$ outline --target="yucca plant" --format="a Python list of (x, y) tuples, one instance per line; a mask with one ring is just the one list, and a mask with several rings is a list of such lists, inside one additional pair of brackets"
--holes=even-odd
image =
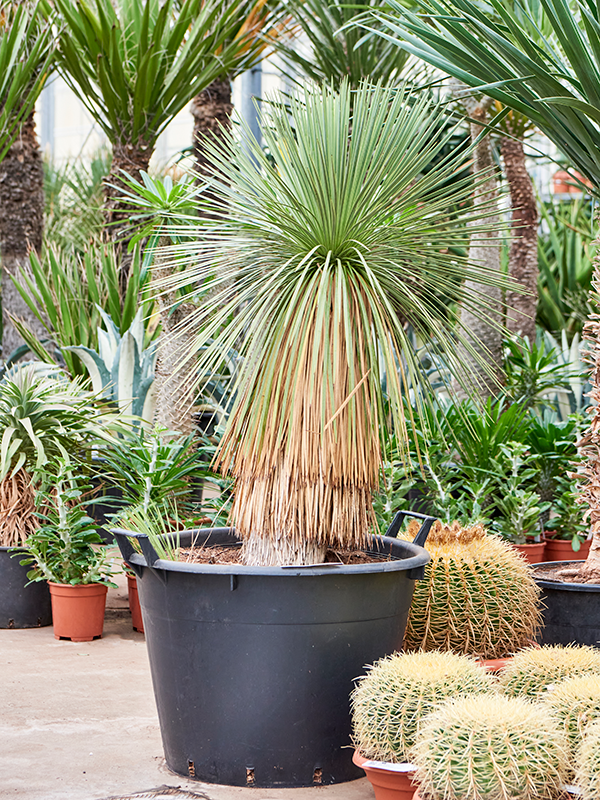
[(253, 25), (244, 26), (255, 9), (255, 0), (207, 0), (161, 1), (157, 0), (95, 0), (91, 3), (57, 0), (56, 6), (61, 15), (64, 27), (61, 33), (58, 59), (64, 77), (112, 144), (113, 156), (110, 180), (107, 185), (107, 216), (112, 219), (111, 209), (118, 203), (118, 194), (113, 187), (118, 183), (121, 169), (138, 176), (140, 170), (146, 171), (158, 137), (172, 119), (199, 92), (216, 79), (241, 68), (255, 57)]
[[(464, 203), (472, 194), (470, 176), (449, 180), (463, 168), (465, 153), (454, 152), (425, 172), (452, 132), (439, 133), (445, 111), (428, 97), (363, 83), (351, 100), (347, 83), (338, 91), (307, 92), (287, 106), (274, 102), (263, 119), (263, 134), (269, 157), (245, 128), (241, 145), (230, 136), (225, 147), (211, 147), (214, 176), (210, 185), (221, 220), (202, 222), (202, 235), (173, 248), (174, 255), (188, 258), (189, 268), (173, 281), (198, 281), (214, 291), (210, 304), (199, 309), (192, 322), (201, 328), (196, 340), (200, 374), (219, 369), (224, 354), (238, 348), (243, 359), (236, 380), (236, 399), (217, 456), (217, 464), (236, 481), (233, 517), (245, 544), (245, 563), (311, 563), (323, 559), (327, 543), (358, 547), (367, 543), (374, 520), (371, 495), (378, 488), (381, 457), (378, 425), (388, 422), (406, 439), (403, 410), (409, 390), (415, 393), (418, 408), (429, 393), (402, 323), (407, 319), (425, 339), (435, 334), (447, 350), (450, 363), (456, 366), (456, 344), (447, 327), (448, 310), (438, 304), (438, 290), (484, 314), (490, 309), (484, 296), (464, 293), (462, 279), (477, 272), (477, 280), (495, 285), (502, 277), (472, 265), (461, 254), (473, 228), (487, 228), (483, 210), (475, 219)], [(383, 411), (382, 374), (386, 375), (390, 420)]]

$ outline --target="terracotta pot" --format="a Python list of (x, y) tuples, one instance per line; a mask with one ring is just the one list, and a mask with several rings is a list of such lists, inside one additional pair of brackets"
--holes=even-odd
[(75, 642), (90, 641), (102, 637), (106, 598), (108, 588), (106, 584), (91, 584), (65, 585), (48, 582), (51, 596), (54, 633), (55, 639), (69, 639)]
[(412, 782), (415, 772), (414, 766), (407, 764), (393, 765), (399, 767), (407, 767), (403, 771), (399, 771), (386, 768), (385, 762), (370, 761), (355, 751), (352, 759), (355, 764), (364, 770), (368, 779), (372, 784), (376, 800), (412, 800), (416, 785)]
[(545, 555), (546, 541), (542, 541), (529, 544), (514, 544), (512, 545), (519, 553), (525, 557), (526, 561), (530, 564), (535, 564), (543, 562), (545, 559)]
[(546, 539), (545, 561), (562, 561), (585, 560), (588, 555), (591, 543), (591, 540), (587, 540), (582, 543), (580, 548), (576, 553), (572, 548), (570, 540), (550, 539)]
[(512, 656), (507, 656), (509, 657), (494, 659), (480, 659), (478, 662), (481, 666), (485, 668), (487, 672), (496, 673), (500, 671), (512, 660)]
[(133, 629), (139, 632), (144, 633), (143, 623), (137, 585), (137, 578), (128, 574), (127, 575), (129, 606), (131, 614)]
[(585, 186), (589, 188), (590, 184), (589, 180), (585, 178), (579, 172), (574, 171), (570, 174), (565, 170), (558, 170), (552, 177), (552, 181), (553, 193), (558, 194), (580, 193), (584, 190), (576, 183), (575, 178), (579, 179)]

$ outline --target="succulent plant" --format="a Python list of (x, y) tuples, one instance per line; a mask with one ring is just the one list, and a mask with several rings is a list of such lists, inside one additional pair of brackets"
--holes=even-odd
[(424, 579), (416, 583), (404, 641), (404, 650), (439, 649), (474, 655), (483, 658), (500, 658), (521, 649), (534, 639), (541, 622), (539, 590), (524, 562), (507, 542), (488, 534), (482, 525), (463, 528), (457, 522), (447, 525), (438, 522), (430, 532), (427, 545), (432, 561), (426, 566)]
[(585, 734), (576, 754), (576, 762), (575, 783), (581, 792), (580, 800), (597, 800), (600, 796), (600, 722), (595, 722), (586, 729)]
[(416, 765), (421, 794), (431, 800), (551, 800), (561, 795), (561, 786), (567, 773), (568, 762), (565, 737), (548, 708), (524, 698), (510, 698), (499, 695), (454, 698), (441, 705), (423, 721), (411, 756)]
[(563, 679), (548, 691), (544, 699), (546, 703), (554, 713), (567, 738), (570, 758), (573, 763), (587, 727), (596, 721), (600, 721), (600, 674), (586, 673), (571, 678)]
[(496, 691), (496, 681), (471, 659), (451, 653), (437, 652), (398, 653), (376, 662), (365, 676), (360, 679), (351, 697), (354, 746), (366, 758), (390, 762), (402, 762), (410, 759), (410, 752), (421, 720), (443, 700), (464, 693), (491, 693)]
[(589, 673), (600, 674), (600, 652), (593, 647), (581, 645), (545, 645), (540, 648), (529, 647), (516, 654), (500, 675), (500, 681), (504, 694), (511, 696), (524, 695), (538, 699), (550, 686), (563, 679)]

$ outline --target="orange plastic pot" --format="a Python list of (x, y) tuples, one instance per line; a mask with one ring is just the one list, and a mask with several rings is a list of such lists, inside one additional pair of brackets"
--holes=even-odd
[(513, 548), (517, 550), (520, 554), (524, 556), (526, 560), (529, 564), (536, 564), (545, 561), (545, 555), (546, 541), (539, 542), (535, 542), (530, 544), (512, 544)]
[(546, 540), (545, 561), (564, 561), (585, 560), (588, 555), (591, 543), (591, 540), (587, 540), (582, 543), (580, 548), (576, 553), (572, 548), (570, 540), (550, 539)]
[(48, 582), (51, 597), (54, 632), (55, 639), (69, 639), (75, 642), (90, 641), (102, 637), (107, 592), (108, 588), (106, 584), (89, 584), (65, 585)]
[(133, 629), (139, 632), (144, 633), (143, 621), (139, 599), (136, 576), (127, 575), (129, 606), (131, 614)]
[(478, 662), (481, 666), (485, 668), (487, 672), (495, 673), (499, 672), (512, 661), (512, 656), (504, 658), (480, 660)]
[(412, 782), (415, 772), (414, 766), (406, 764), (396, 766), (408, 768), (401, 771), (388, 769), (383, 762), (370, 761), (355, 751), (352, 759), (355, 764), (364, 770), (368, 779), (372, 784), (376, 800), (412, 800), (416, 785)]

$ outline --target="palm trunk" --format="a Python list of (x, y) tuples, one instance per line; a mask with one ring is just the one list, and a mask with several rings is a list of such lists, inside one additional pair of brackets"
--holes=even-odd
[[(467, 280), (465, 286), (467, 296), (484, 296), (489, 306), (486, 310), (485, 317), (464, 305), (460, 310), (459, 329), (470, 347), (464, 344), (459, 347), (459, 355), (463, 370), (459, 380), (455, 380), (454, 387), (458, 396), (476, 395), (483, 400), (496, 395), (502, 380), (502, 332), (500, 327), (502, 320), (502, 297), (500, 288), (481, 284), (473, 280)], [(481, 140), (474, 151), (473, 174), (480, 181), (474, 192), (474, 206), (489, 206), (497, 201), (497, 188), (489, 134)], [(496, 231), (486, 233), (476, 233), (471, 236), (469, 251), (469, 259), (472, 264), (479, 264), (489, 270), (500, 273), (500, 251)], [(470, 117), (483, 123), (487, 122), (488, 97), (479, 103), (469, 105), (468, 110)], [(472, 122), (471, 137), (474, 141), (481, 133), (482, 127)], [(487, 219), (492, 226), (498, 225), (498, 216), (488, 214)], [(486, 179), (481, 183), (481, 175), (487, 175)], [(477, 359), (472, 351), (479, 355)]]
[[(169, 430), (173, 430), (188, 435), (196, 431), (196, 426), (192, 415), (197, 375), (196, 358), (186, 358), (193, 350), (194, 341), (197, 331), (193, 326), (185, 325), (181, 327), (195, 310), (193, 305), (185, 302), (173, 307), (177, 299), (175, 292), (170, 291), (163, 286), (159, 286), (158, 302), (161, 324), (161, 331), (157, 347), (158, 356), (155, 374), (156, 407), (155, 422)], [(162, 249), (171, 243), (167, 237), (162, 237), (159, 243), (157, 255), (152, 269), (154, 281), (158, 283), (171, 276), (172, 268), (163, 262), (169, 260), (160, 255)]]
[(525, 153), (522, 139), (502, 137), (501, 146), (506, 176), (509, 186), (512, 210), (512, 233), (509, 260), (509, 275), (526, 290), (526, 294), (508, 290), (506, 297), (507, 313), (506, 325), (509, 330), (521, 336), (527, 336), (532, 344), (535, 340), (536, 334), (537, 284), (538, 278), (538, 210), (532, 182), (526, 167)]
[[(223, 142), (223, 132), (231, 128), (231, 114), (233, 110), (231, 99), (231, 81), (227, 76), (226, 78), (214, 81), (193, 99), (190, 108), (194, 123), (193, 138), (193, 148), (196, 161), (196, 169), (200, 179), (208, 177), (212, 172), (206, 156), (205, 139), (212, 139)], [(211, 196), (208, 191), (204, 196), (209, 200)]]
[(24, 320), (37, 335), (43, 335), (43, 328), (27, 306), (14, 286), (10, 276), (18, 277), (20, 267), (27, 267), (29, 248), (41, 251), (43, 232), (44, 206), (44, 178), (43, 163), (35, 129), (33, 112), (25, 120), (19, 135), (0, 165), (0, 251), (2, 259), (2, 320), (3, 326), (2, 355), (5, 360), (13, 350), (24, 343), (9, 319), (8, 314)]

